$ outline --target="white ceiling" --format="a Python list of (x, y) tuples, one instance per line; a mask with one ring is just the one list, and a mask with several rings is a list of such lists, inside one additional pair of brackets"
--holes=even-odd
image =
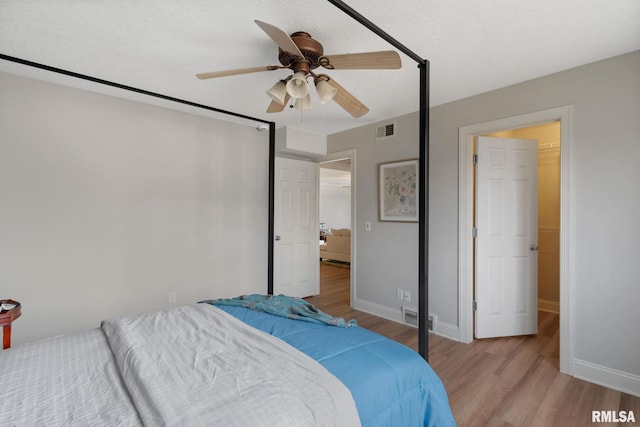
[[(1, 0), (0, 5), (0, 53), (186, 100), (276, 122), (277, 127), (288, 125), (319, 134), (329, 134), (418, 110), (418, 68), (414, 61), (402, 54), (403, 69), (372, 71), (335, 70), (326, 72), (370, 108), (370, 113), (355, 120), (334, 103), (322, 105), (315, 99), (313, 110), (303, 112), (287, 109), (283, 113), (267, 114), (268, 97), (264, 92), (277, 80), (287, 75), (287, 70), (273, 71), (200, 81), (194, 75), (201, 72), (277, 64), (277, 46), (254, 22), (254, 18), (270, 23), (290, 33), (304, 29), (321, 42), (327, 55), (393, 49), (390, 45), (327, 1), (253, 0), (230, 1), (216, 0), (162, 1), (94, 0)], [(430, 104), (434, 106), (631, 51), (640, 49), (640, 1), (636, 0), (457, 0), (346, 0), (348, 4), (431, 64)], [(105, 92), (109, 90), (14, 64), (0, 60), (0, 70), (56, 81)], [(144, 101), (145, 96), (125, 94)]]

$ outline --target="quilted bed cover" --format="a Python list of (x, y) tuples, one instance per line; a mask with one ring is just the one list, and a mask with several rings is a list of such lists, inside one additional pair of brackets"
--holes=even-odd
[(221, 310), (206, 304), (194, 304), (176, 308), (103, 321), (101, 327), (84, 333), (44, 340), (0, 352), (0, 424), (4, 426), (274, 426), (360, 426), (357, 411), (349, 390), (334, 376), (314, 360), (273, 336), (260, 332)]
[(362, 425), (368, 427), (381, 426), (430, 426), (439, 427), (456, 426), (445, 389), (440, 379), (428, 364), (412, 349), (375, 333), (359, 327), (343, 328), (289, 319), (240, 307), (228, 306), (218, 307), (252, 326), (279, 338), (316, 360), (346, 385), (353, 396)]

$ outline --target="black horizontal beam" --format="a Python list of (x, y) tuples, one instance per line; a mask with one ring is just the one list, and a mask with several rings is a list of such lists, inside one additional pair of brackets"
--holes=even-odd
[(34, 62), (28, 60), (7, 55), (0, 53), (0, 59), (29, 66), (40, 69), (100, 84), (149, 96), (198, 108), (258, 122), (270, 124), (270, 121), (265, 120), (225, 110), (162, 94), (114, 82), (83, 74)]
[(421, 64), (425, 62), (425, 60), (383, 30), (358, 12), (340, 0), (327, 0), (331, 3), (376, 34), (385, 40), (393, 46), (417, 62), (415, 63)]

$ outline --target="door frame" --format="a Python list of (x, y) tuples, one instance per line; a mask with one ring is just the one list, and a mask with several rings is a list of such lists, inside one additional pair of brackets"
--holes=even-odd
[[(345, 159), (350, 159), (351, 163), (351, 184), (350, 201), (351, 217), (350, 262), (350, 307), (353, 308), (356, 297), (356, 245), (355, 246), (357, 231), (356, 216), (356, 149), (341, 151), (328, 154), (318, 161), (318, 168), (322, 163)], [(320, 204), (319, 197), (320, 191), (319, 187), (320, 183), (318, 178), (317, 183), (318, 187), (317, 191), (318, 199), (317, 203), (318, 217)], [(318, 268), (319, 271), (319, 263)]]
[(472, 235), (474, 182), (473, 169), (473, 137), (480, 135), (510, 129), (526, 127), (551, 122), (560, 121), (561, 142), (560, 147), (560, 306), (560, 371), (572, 376), (572, 366), (571, 362), (574, 358), (574, 340), (571, 327), (574, 317), (573, 302), (570, 296), (574, 294), (572, 253), (573, 217), (573, 210), (571, 170), (571, 157), (573, 142), (573, 105), (568, 105), (555, 108), (480, 123), (459, 128), (459, 176), (458, 255), (458, 313), (459, 341), (466, 343), (473, 342), (473, 250), (474, 244)]

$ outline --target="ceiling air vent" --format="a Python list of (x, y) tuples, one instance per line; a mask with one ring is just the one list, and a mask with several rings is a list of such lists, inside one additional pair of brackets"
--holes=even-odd
[(395, 123), (389, 123), (389, 124), (378, 126), (376, 129), (376, 139), (383, 139), (395, 136)]

